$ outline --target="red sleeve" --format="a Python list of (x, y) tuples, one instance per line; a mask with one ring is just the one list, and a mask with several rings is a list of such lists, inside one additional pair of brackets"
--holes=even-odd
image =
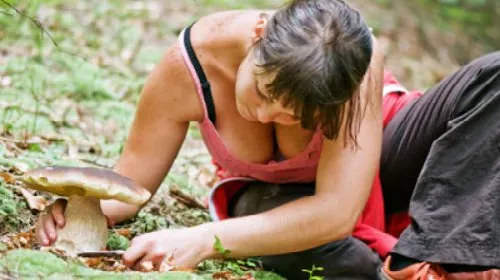
[(370, 248), (376, 252), (384, 259), (397, 243), (398, 239), (389, 234), (383, 232), (366, 224), (360, 223), (354, 228), (353, 236), (359, 239), (369, 246)]
[(384, 204), (381, 185), (379, 175), (377, 175), (372, 186), (372, 191), (363, 211), (354, 230), (352, 236), (362, 241), (379, 254), (384, 259), (392, 249), (398, 240), (389, 234), (385, 233), (385, 217)]
[[(394, 218), (390, 216), (388, 227), (389, 232), (386, 232), (384, 203), (379, 175), (377, 175), (372, 186), (372, 191), (360, 218), (353, 232), (353, 236), (362, 241), (379, 254), (384, 259), (393, 248), (397, 242), (397, 238), (389, 233), (395, 233), (399, 234), (409, 223), (409, 218), (407, 213), (402, 213), (398, 216)], [(384, 128), (396, 114), (399, 111), (409, 102), (421, 96), (423, 94), (417, 91), (411, 92), (390, 91), (383, 97), (383, 124)], [(384, 87), (394, 85), (400, 85), (396, 78), (388, 70), (384, 74)]]

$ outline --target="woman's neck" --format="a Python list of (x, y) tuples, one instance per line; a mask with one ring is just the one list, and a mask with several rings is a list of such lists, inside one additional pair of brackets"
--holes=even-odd
[(214, 14), (200, 19), (194, 30), (200, 35), (193, 38), (193, 44), (210, 53), (210, 56), (217, 60), (217, 65), (222, 66), (235, 73), (251, 49), (253, 44), (252, 37), (252, 33), (260, 14), (264, 11), (256, 10), (250, 11), (224, 12)]

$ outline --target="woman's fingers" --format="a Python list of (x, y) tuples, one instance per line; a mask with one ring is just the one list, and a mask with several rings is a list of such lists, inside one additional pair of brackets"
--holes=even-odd
[(38, 242), (43, 246), (48, 246), (50, 245), (50, 241), (46, 233), (45, 232), (43, 217), (41, 217), (37, 223), (36, 228), (35, 230)]
[(52, 210), (51, 213), (54, 218), (56, 223), (59, 228), (63, 228), (65, 224), (64, 209), (65, 211), (66, 204), (66, 200), (63, 200), (59, 199), (52, 205), (51, 210)]
[(146, 252), (143, 257), (139, 260), (137, 260), (134, 268), (135, 270), (144, 271), (158, 271), (160, 268), (161, 264), (164, 259), (165, 258), (163, 254), (157, 254), (153, 252)]
[(56, 223), (52, 215), (48, 214), (43, 217), (42, 218), (42, 225), (45, 235), (48, 237), (49, 241), (49, 245), (53, 244), (56, 240), (57, 238)]
[(57, 228), (62, 228), (65, 224), (64, 214), (64, 210), (66, 206), (66, 201), (59, 199), (51, 205), (47, 210), (47, 212), (41, 215), (37, 223), (36, 228), (36, 235), (38, 240), (42, 246), (49, 246), (53, 244), (57, 239)]
[(105, 216), (107, 223), (108, 227), (113, 227), (116, 223), (113, 219), (108, 217), (109, 216)]
[(144, 241), (136, 238), (137, 239), (133, 240), (131, 245), (124, 254), (122, 258), (125, 265), (129, 267), (134, 267), (141, 259), (147, 255), (148, 249)]

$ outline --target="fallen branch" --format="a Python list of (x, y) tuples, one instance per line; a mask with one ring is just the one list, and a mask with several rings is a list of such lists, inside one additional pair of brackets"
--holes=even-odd
[[(5, 0), (0, 0), (0, 3), (4, 3), (3, 4), (11, 9), (17, 14), (23, 18), (27, 19), (39, 29), (40, 29), (41, 33), (47, 35), (51, 41), (54, 46), (60, 51), (71, 56), (73, 56), (81, 59), (86, 62), (89, 62), (85, 58), (80, 56), (75, 53), (72, 53), (61, 48), (60, 46), (54, 38), (43, 25), (39, 20), (28, 15), (23, 12), (7, 1)], [(8, 15), (8, 13), (4, 12), (3, 13)]]
[(49, 204), (49, 203), (44, 197), (40, 196), (36, 196), (34, 195), (29, 191), (22, 187), (18, 186), (23, 196), (26, 200), (30, 209), (30, 210), (34, 210), (43, 211)]
[(16, 144), (30, 145), (33, 144), (41, 144), (44, 142), (35, 140), (20, 139), (10, 138), (0, 136), (0, 141), (13, 143)]
[(8, 2), (4, 0), (0, 0), (3, 4), (7, 6), (13, 10), (19, 15), (22, 17), (27, 19), (35, 25), (40, 29), (42, 33), (46, 34), (52, 42), (57, 48), (59, 48), (59, 44), (57, 43), (53, 37), (43, 26), (39, 20), (31, 17), (22, 12), (18, 9)]
[(187, 194), (186, 194), (175, 185), (171, 185), (169, 191), (169, 195), (180, 202), (188, 206), (201, 209), (206, 209), (206, 207), (200, 202), (195, 198), (192, 197)]
[(105, 164), (100, 163), (95, 160), (85, 159), (87, 158), (80, 158), (82, 157), (76, 159), (86, 163), (99, 167), (109, 169), (113, 168), (113, 165)]

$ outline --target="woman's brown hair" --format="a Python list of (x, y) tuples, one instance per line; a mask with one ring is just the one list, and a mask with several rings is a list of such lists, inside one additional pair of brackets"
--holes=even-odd
[(292, 108), (300, 119), (302, 127), (309, 129), (321, 128), (326, 138), (336, 140), (345, 121), (346, 139), (356, 142), (361, 120), (359, 87), (370, 63), (372, 51), (372, 41), (371, 32), (359, 12), (341, 0), (295, 0), (277, 11), (268, 21), (265, 32), (260, 40), (256, 42), (254, 51), (261, 74), (275, 74), (273, 81), (266, 85), (271, 99), (283, 102), (286, 107)]

